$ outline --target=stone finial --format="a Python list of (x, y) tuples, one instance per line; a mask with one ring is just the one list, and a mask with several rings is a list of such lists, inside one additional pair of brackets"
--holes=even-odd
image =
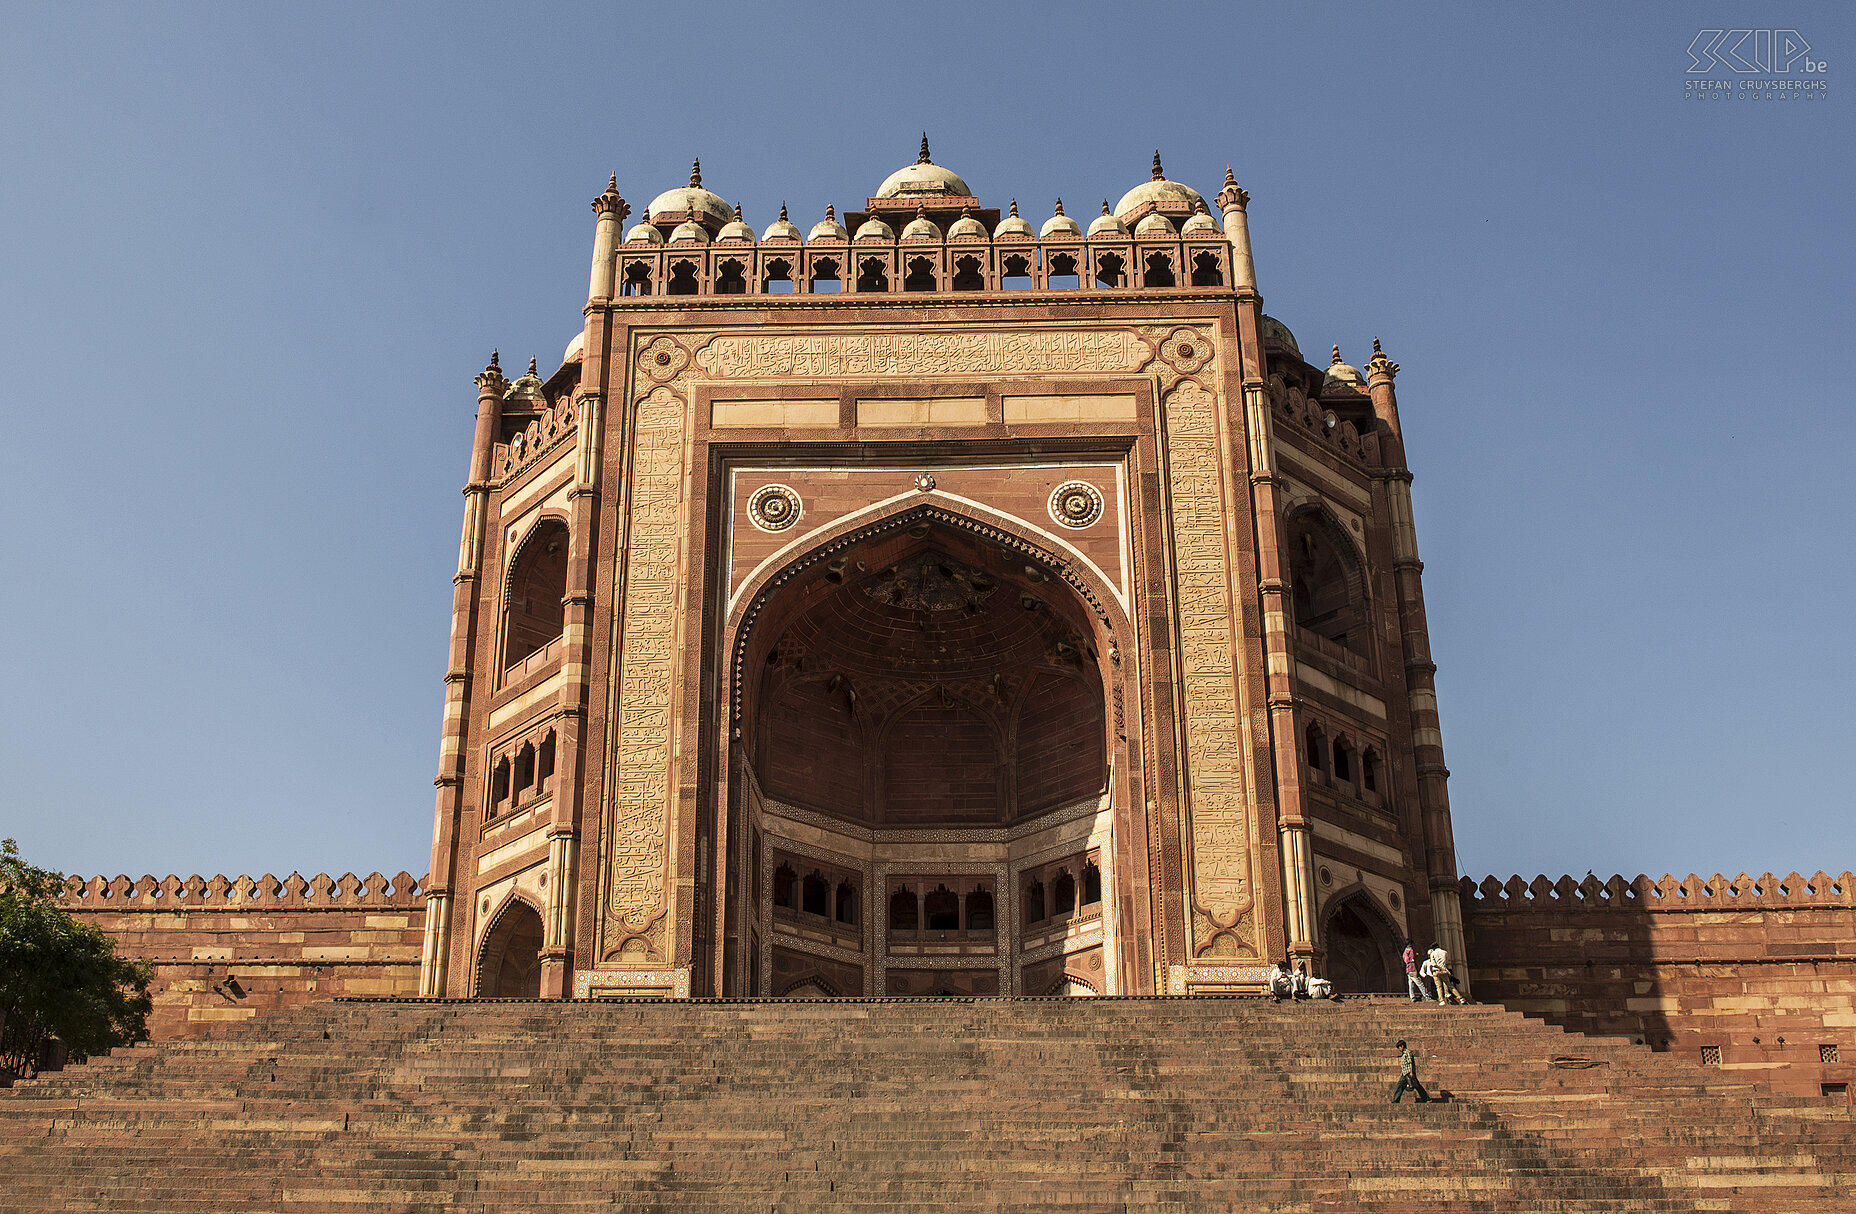
[(498, 351), (493, 350), (488, 365), (474, 380), (481, 390), (486, 390), (500, 395), (508, 382), (500, 367)]
[(538, 369), (536, 357), (532, 356), (527, 369), (527, 374), (531, 376), (538, 376)]
[(783, 200), (781, 204), (778, 219), (783, 222), (788, 221), (787, 203)]
[(1373, 340), (1373, 355), (1366, 368), (1370, 379), (1383, 375), (1388, 378), (1394, 378), (1399, 370), (1399, 365), (1388, 358), (1383, 351), (1379, 340), (1376, 336)]
[(1054, 215), (1061, 216), (1065, 214), (1061, 197), (1056, 199), (1054, 207)]
[(1373, 339), (1373, 350), (1375, 355), (1382, 355), (1383, 353), (1380, 340), (1376, 335)]
[(1105, 198), (1102, 203), (1102, 215), (1107, 216), (1112, 214), (1109, 201)]
[(829, 221), (835, 221), (835, 206), (828, 203), (826, 210), (826, 219)]
[(733, 208), (733, 219), (736, 221), (742, 221), (743, 217), (741, 204), (738, 201)]
[(621, 221), (630, 213), (629, 207), (617, 191), (616, 172), (609, 177), (608, 184), (604, 192), (592, 201), (592, 207), (598, 215), (616, 214)]
[(920, 219), (926, 219), (925, 205), (918, 205), (915, 218)]
[(928, 138), (924, 129), (922, 134), (917, 164), (931, 164), (929, 144)]
[(1338, 344), (1334, 344), (1332, 351), (1331, 365), (1343, 363), (1343, 361)]
[(1151, 179), (1156, 181), (1165, 179), (1159, 150), (1156, 149), (1153, 156), (1152, 165), (1152, 175)]
[(691, 175), (689, 184), (690, 188), (701, 188), (702, 184), (700, 162), (699, 158), (693, 160)]
[(1010, 217), (1019, 217), (1018, 205), (1015, 198), (1010, 201), (1009, 210)]
[(1231, 167), (1227, 165), (1225, 180), (1217, 198), (1222, 210), (1234, 210), (1243, 211), (1247, 206), (1250, 196), (1248, 192), (1236, 184)]

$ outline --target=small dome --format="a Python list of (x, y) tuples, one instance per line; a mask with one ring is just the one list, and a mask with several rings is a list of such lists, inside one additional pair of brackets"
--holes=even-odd
[(1357, 369), (1342, 361), (1338, 345), (1333, 347), (1332, 361), (1325, 374), (1321, 390), (1324, 395), (1333, 390), (1359, 391), (1365, 389), (1366, 381)]
[(894, 230), (880, 218), (873, 216), (864, 221), (855, 232), (856, 241), (873, 240), (894, 241), (896, 237)]
[(835, 216), (835, 207), (828, 204), (825, 218), (813, 227), (807, 237), (807, 241), (826, 240), (846, 241), (850, 238), (848, 232)]
[(538, 401), (545, 404), (545, 394), (543, 390), (543, 383), (538, 374), (536, 360), (531, 358), (528, 370), (511, 384), (504, 396), (504, 401)]
[(988, 234), (984, 224), (972, 216), (969, 208), (963, 208), (961, 216), (949, 227), (947, 234), (949, 239), (960, 237), (972, 237), (985, 238)]
[(1184, 234), (1196, 234), (1200, 233), (1215, 234), (1219, 231), (1218, 225), (1202, 204), (1181, 226), (1180, 231)]
[(789, 220), (786, 206), (783, 201), (778, 219), (771, 224), (762, 235), (762, 240), (783, 239), (800, 240), (801, 236), (799, 229)]
[(1053, 235), (1081, 237), (1082, 230), (1076, 221), (1064, 213), (1060, 197), (1056, 202), (1053, 216), (1043, 224), (1039, 234), (1042, 239)]
[(1163, 210), (1185, 214), (1204, 204), (1202, 196), (1188, 186), (1166, 179), (1163, 173), (1158, 152), (1154, 156), (1151, 179), (1125, 194), (1114, 209), (1118, 216), (1126, 217), (1144, 204), (1151, 204)]
[(1171, 220), (1156, 212), (1149, 214), (1140, 220), (1133, 231), (1137, 237), (1170, 236), (1176, 234)]
[(585, 341), (585, 330), (579, 330), (568, 344), (561, 360), (562, 366), (581, 361), (584, 357)]
[(1019, 216), (1016, 200), (1011, 201), (1009, 215), (999, 223), (994, 232), (994, 239), (1020, 237), (1031, 238), (1035, 234), (1028, 222)]
[(738, 202), (733, 209), (733, 217), (729, 223), (724, 226), (717, 236), (717, 240), (745, 240), (751, 242), (755, 241), (755, 234), (752, 228), (743, 221), (740, 206)]
[(664, 240), (662, 233), (649, 222), (641, 222), (630, 229), (627, 233), (625, 239), (626, 243), (630, 243), (642, 241), (654, 244), (662, 244)]
[(1300, 359), (1299, 347), (1293, 334), (1288, 327), (1274, 317), (1266, 315), (1262, 317), (1262, 331), (1266, 344), (1276, 344), (1284, 347)]
[(709, 238), (708, 232), (700, 223), (693, 221), (686, 221), (676, 226), (670, 237), (672, 243), (691, 241), (706, 243)]
[(1106, 237), (1117, 236), (1126, 237), (1129, 233), (1125, 224), (1109, 210), (1108, 202), (1104, 199), (1102, 213), (1090, 225), (1086, 234), (1091, 237), (1102, 236)]
[(926, 217), (925, 209), (918, 208), (916, 217), (907, 224), (903, 230), (902, 235), (903, 240), (916, 239), (925, 239), (938, 240), (942, 238), (941, 229)]
[(971, 191), (963, 179), (949, 170), (934, 164), (930, 161), (927, 137), (924, 133), (917, 162), (891, 174), (876, 191), (875, 198), (928, 196), (957, 197), (972, 197)]
[(720, 197), (702, 187), (699, 160), (693, 163), (690, 185), (664, 192), (652, 200), (646, 210), (646, 217), (653, 222), (665, 222), (676, 216), (703, 216), (718, 227), (733, 219), (733, 209)]

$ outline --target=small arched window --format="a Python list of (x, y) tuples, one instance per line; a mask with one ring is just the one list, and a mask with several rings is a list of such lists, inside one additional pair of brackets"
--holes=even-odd
[(904, 280), (903, 289), (907, 292), (930, 292), (936, 290), (936, 280), (934, 264), (929, 258), (913, 258), (906, 264), (908, 272)]
[[(810, 280), (810, 289), (812, 293), (842, 293), (842, 287), (839, 265), (833, 258), (820, 258), (812, 263), (812, 274)], [(860, 285), (859, 290), (865, 289)]]
[(718, 275), (715, 285), (715, 293), (724, 295), (745, 294), (747, 289), (744, 264), (738, 260), (730, 259), (721, 263), (718, 269)]
[(991, 893), (984, 889), (975, 889), (967, 894), (965, 911), (967, 931), (989, 932), (994, 930), (994, 908)]
[(493, 768), (491, 787), (491, 810), (492, 816), (500, 812), (504, 804), (509, 799), (511, 786), (511, 770), (508, 758), (498, 759)]
[(1156, 252), (1146, 256), (1145, 263), (1144, 286), (1151, 288), (1158, 287), (1172, 287), (1176, 285), (1171, 256), (1164, 253)]
[(1305, 752), (1308, 766), (1315, 771), (1322, 772), (1327, 770), (1327, 745), (1325, 735), (1319, 724), (1310, 724), (1305, 731)]
[(1034, 881), (1025, 888), (1025, 922), (1032, 923), (1043, 921), (1046, 917), (1045, 900), (1045, 890), (1042, 882)]
[(1074, 878), (1067, 870), (1058, 876), (1053, 886), (1052, 915), (1061, 915), (1071, 913), (1076, 907), (1076, 884)]
[(688, 260), (680, 260), (671, 266), (671, 277), (666, 289), (667, 295), (695, 295), (698, 291), (697, 266)]
[(765, 275), (763, 281), (763, 293), (774, 293), (783, 294), (792, 293), (794, 289), (792, 278), (792, 264), (785, 259), (775, 258), (765, 262)]
[(957, 291), (972, 291), (983, 290), (985, 285), (984, 277), (979, 259), (972, 256), (964, 256), (957, 259), (955, 266), (956, 271), (952, 283), (952, 288)]
[(797, 901), (797, 873), (788, 865), (783, 863), (774, 871), (772, 890), (774, 907), (795, 909)]
[(523, 542), (510, 570), (507, 593), (504, 668), (514, 667), (562, 634), (569, 551), (567, 526), (552, 518), (537, 525)]
[(1029, 289), (1033, 286), (1031, 261), (1025, 256), (1017, 254), (1005, 257), (1002, 263), (1002, 287), (1008, 290)]
[(1080, 289), (1080, 276), (1076, 259), (1071, 254), (1054, 254), (1049, 261), (1049, 286), (1054, 289)]
[(626, 296), (647, 296), (651, 294), (651, 268), (647, 262), (634, 262), (626, 267), (623, 279), (622, 294)]
[(555, 736), (551, 731), (543, 739), (537, 751), (536, 764), (536, 779), (538, 787), (551, 779), (555, 771)]
[(835, 891), (834, 918), (836, 922), (853, 926), (857, 921), (857, 892), (855, 886), (847, 881), (838, 883)]
[(1095, 863), (1091, 862), (1084, 865), (1082, 883), (1082, 904), (1086, 906), (1101, 902), (1101, 870)]
[(1223, 285), (1223, 277), (1215, 253), (1203, 252), (1194, 257), (1193, 268), (1190, 281), (1193, 287), (1214, 287)]
[(1380, 790), (1380, 760), (1375, 748), (1369, 747), (1364, 749), (1361, 755), (1361, 782), (1365, 791), (1377, 794)]
[(520, 800), (533, 786), (535, 779), (535, 751), (533, 747), (525, 744), (518, 752), (514, 766), (513, 789), (516, 799)]
[(823, 875), (815, 870), (806, 876), (802, 884), (802, 902), (801, 909), (806, 913), (826, 917), (829, 913), (830, 884)]
[(1123, 285), (1125, 264), (1119, 255), (1112, 253), (1105, 253), (1098, 258), (1096, 277), (1098, 285), (1107, 288), (1114, 288)]
[(958, 896), (944, 885), (939, 885), (924, 898), (924, 909), (927, 931), (959, 931), (960, 909)]
[(1344, 737), (1335, 741), (1332, 751), (1333, 775), (1338, 782), (1351, 783), (1353, 779), (1353, 753), (1351, 745)]
[(860, 263), (856, 286), (859, 293), (886, 292), (889, 288), (886, 263), (880, 258), (869, 258)]
[(889, 930), (894, 931), (917, 931), (919, 920), (919, 909), (916, 895), (910, 887), (904, 886), (895, 890), (889, 902)]

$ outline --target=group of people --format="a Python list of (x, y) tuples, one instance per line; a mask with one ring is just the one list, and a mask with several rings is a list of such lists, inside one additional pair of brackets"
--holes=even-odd
[(1279, 1003), (1286, 998), (1297, 1000), (1312, 998), (1321, 999), (1335, 999), (1336, 995), (1332, 984), (1327, 978), (1309, 975), (1306, 961), (1296, 963), (1292, 969), (1288, 957), (1273, 965), (1269, 973), (1269, 988), (1273, 999)]
[(1421, 1002), (1434, 998), (1440, 1006), (1449, 1003), (1462, 1004), (1466, 1002), (1451, 970), (1447, 953), (1440, 945), (1434, 944), (1421, 961), (1410, 940), (1406, 940), (1402, 954), (1407, 980), (1407, 992), (1411, 1002)]

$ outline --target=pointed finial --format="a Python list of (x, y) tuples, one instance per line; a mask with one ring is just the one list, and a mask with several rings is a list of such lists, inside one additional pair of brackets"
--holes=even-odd
[(1225, 187), (1235, 187), (1236, 185), (1231, 165), (1227, 165), (1226, 173), (1224, 183)]
[(693, 161), (690, 182), (690, 188), (700, 188), (702, 184), (700, 162), (699, 158)]
[(779, 218), (782, 221), (788, 221), (787, 203), (783, 200), (780, 207)]
[(608, 184), (603, 193), (592, 201), (592, 207), (596, 213), (603, 216), (610, 213), (616, 213), (621, 220), (630, 213), (629, 207), (617, 191), (616, 172), (610, 175)]
[(1010, 202), (1009, 215), (1012, 217), (1019, 217), (1018, 206), (1014, 197)]
[(1059, 197), (1055, 200), (1054, 215), (1061, 216), (1065, 214), (1061, 198)]
[(484, 370), (474, 380), (480, 390), (489, 390), (500, 394), (507, 384), (507, 380), (500, 367), (498, 351), (493, 350), (489, 363)]
[(616, 172), (610, 174), (607, 191), (616, 193), (617, 189)]
[(1343, 360), (1337, 343), (1333, 346), (1331, 364), (1340, 364)]
[(1102, 215), (1107, 216), (1112, 214), (1108, 200), (1105, 198), (1102, 203)]
[(919, 155), (916, 164), (931, 164), (929, 145), (928, 138), (924, 129), (922, 134)]
[(1376, 335), (1373, 339), (1373, 350), (1375, 355), (1383, 355), (1380, 340)]
[(835, 206), (828, 203), (826, 210), (826, 220), (835, 221)]
[(734, 205), (733, 212), (733, 219), (736, 221), (742, 221), (743, 217), (741, 204), (738, 202)]
[(495, 371), (500, 373), (499, 354), (498, 350), (494, 349), (485, 371)]
[(915, 218), (919, 220), (926, 218), (925, 206), (918, 204)]
[(538, 369), (536, 357), (532, 356), (528, 365), (527, 374), (531, 376), (538, 376)]
[(1159, 151), (1156, 149), (1152, 162), (1152, 180), (1164, 180), (1164, 175)]

